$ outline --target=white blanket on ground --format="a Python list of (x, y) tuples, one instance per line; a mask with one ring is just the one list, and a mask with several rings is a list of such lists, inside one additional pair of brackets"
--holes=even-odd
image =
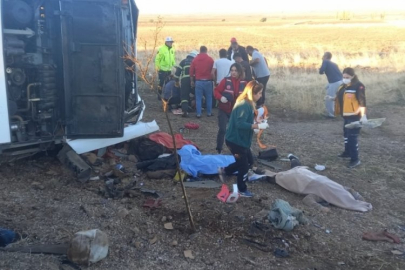
[(355, 199), (352, 194), (341, 185), (324, 176), (314, 173), (306, 168), (308, 167), (299, 166), (289, 170), (275, 174), (269, 171), (265, 174), (272, 176), (276, 175), (276, 183), (282, 187), (290, 191), (295, 193), (308, 195), (309, 194), (314, 194), (331, 204), (345, 209), (363, 212), (371, 211), (373, 206), (369, 203)]

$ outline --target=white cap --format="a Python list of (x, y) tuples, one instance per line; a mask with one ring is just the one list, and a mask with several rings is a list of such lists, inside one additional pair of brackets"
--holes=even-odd
[(172, 37), (169, 36), (165, 38), (165, 42), (174, 42), (174, 39), (173, 41)]
[(198, 51), (194, 50), (192, 51), (187, 55), (193, 57), (195, 58), (198, 54)]

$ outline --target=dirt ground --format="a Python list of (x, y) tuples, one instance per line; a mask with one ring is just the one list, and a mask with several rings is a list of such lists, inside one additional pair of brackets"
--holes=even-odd
[[(105, 185), (103, 180), (82, 184), (76, 181), (71, 175), (55, 158), (46, 156), (0, 166), (0, 227), (6, 227), (27, 234), (26, 238), (11, 245), (15, 247), (37, 244), (53, 244), (66, 243), (76, 231), (98, 228), (107, 233), (110, 240), (109, 256), (102, 261), (85, 269), (310, 269), (405, 269), (405, 255), (393, 255), (392, 250), (405, 251), (405, 206), (405, 112), (403, 104), (387, 104), (369, 108), (368, 118), (387, 117), (387, 121), (380, 128), (363, 130), (360, 139), (361, 166), (352, 170), (346, 168), (346, 163), (337, 157), (343, 148), (342, 121), (321, 119), (298, 120), (282, 113), (271, 111), (270, 129), (266, 131), (264, 142), (276, 145), (282, 159), (290, 152), (300, 157), (303, 164), (312, 167), (316, 164), (325, 164), (327, 169), (321, 173), (341, 184), (352, 187), (374, 206), (370, 213), (353, 212), (334, 207), (326, 214), (315, 211), (302, 203), (302, 196), (294, 194), (267, 182), (250, 183), (249, 188), (255, 194), (255, 198), (241, 198), (235, 205), (223, 204), (216, 199), (217, 189), (187, 189), (197, 229), (196, 233), (191, 233), (180, 186), (170, 179), (150, 180), (140, 172), (136, 172), (134, 162), (122, 161), (129, 172), (137, 173), (137, 185), (158, 191), (163, 197), (162, 208), (151, 210), (142, 207), (147, 196), (139, 192), (130, 197), (115, 200), (106, 198), (100, 194)], [(64, 264), (64, 258), (59, 256), (0, 252), (0, 269), (75, 269), (70, 265)], [(291, 232), (276, 230), (266, 220), (267, 213), (274, 199), (284, 199), (293, 206), (302, 210), (311, 221), (308, 225), (300, 225)], [(196, 119), (194, 113), (188, 120), (171, 114), (174, 128), (178, 130), (187, 121), (200, 123), (200, 129), (183, 135), (196, 143), (203, 154), (215, 153), (216, 117)], [(162, 131), (168, 130), (160, 104), (152, 93), (140, 91), (147, 105), (144, 121), (156, 119)], [(361, 240), (364, 231), (377, 231), (385, 229), (401, 238), (402, 244), (383, 242), (370, 242)], [(272, 254), (276, 248), (286, 249), (290, 255), (286, 258), (277, 258)], [(164, 229), (164, 219), (173, 223), (174, 230)], [(184, 250), (191, 250), (195, 259), (185, 258)], [(288, 170), (288, 163), (280, 161), (279, 165)], [(258, 149), (254, 142), (253, 148), (256, 154)], [(229, 177), (228, 185), (236, 179)], [(262, 231), (256, 225), (262, 225)]]

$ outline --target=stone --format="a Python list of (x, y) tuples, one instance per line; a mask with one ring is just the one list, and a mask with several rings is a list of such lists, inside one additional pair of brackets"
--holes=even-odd
[(118, 210), (117, 215), (119, 217), (123, 219), (124, 218), (127, 216), (128, 216), (129, 212), (126, 208), (122, 208)]
[(165, 223), (164, 226), (165, 229), (168, 230), (173, 230), (174, 228), (173, 229), (173, 225), (170, 221), (169, 223)]
[(178, 245), (178, 241), (177, 240), (173, 240), (171, 243), (172, 244), (170, 245), (174, 247)]

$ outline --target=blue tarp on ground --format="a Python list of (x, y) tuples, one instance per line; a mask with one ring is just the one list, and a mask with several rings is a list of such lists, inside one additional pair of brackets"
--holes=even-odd
[(218, 174), (218, 167), (225, 167), (234, 162), (235, 162), (235, 158), (231, 155), (202, 155), (200, 151), (198, 151), (196, 147), (192, 145), (185, 145), (177, 152), (181, 157), (181, 161), (180, 165), (182, 170), (184, 170), (187, 174), (197, 177), (199, 173), (204, 174)]

